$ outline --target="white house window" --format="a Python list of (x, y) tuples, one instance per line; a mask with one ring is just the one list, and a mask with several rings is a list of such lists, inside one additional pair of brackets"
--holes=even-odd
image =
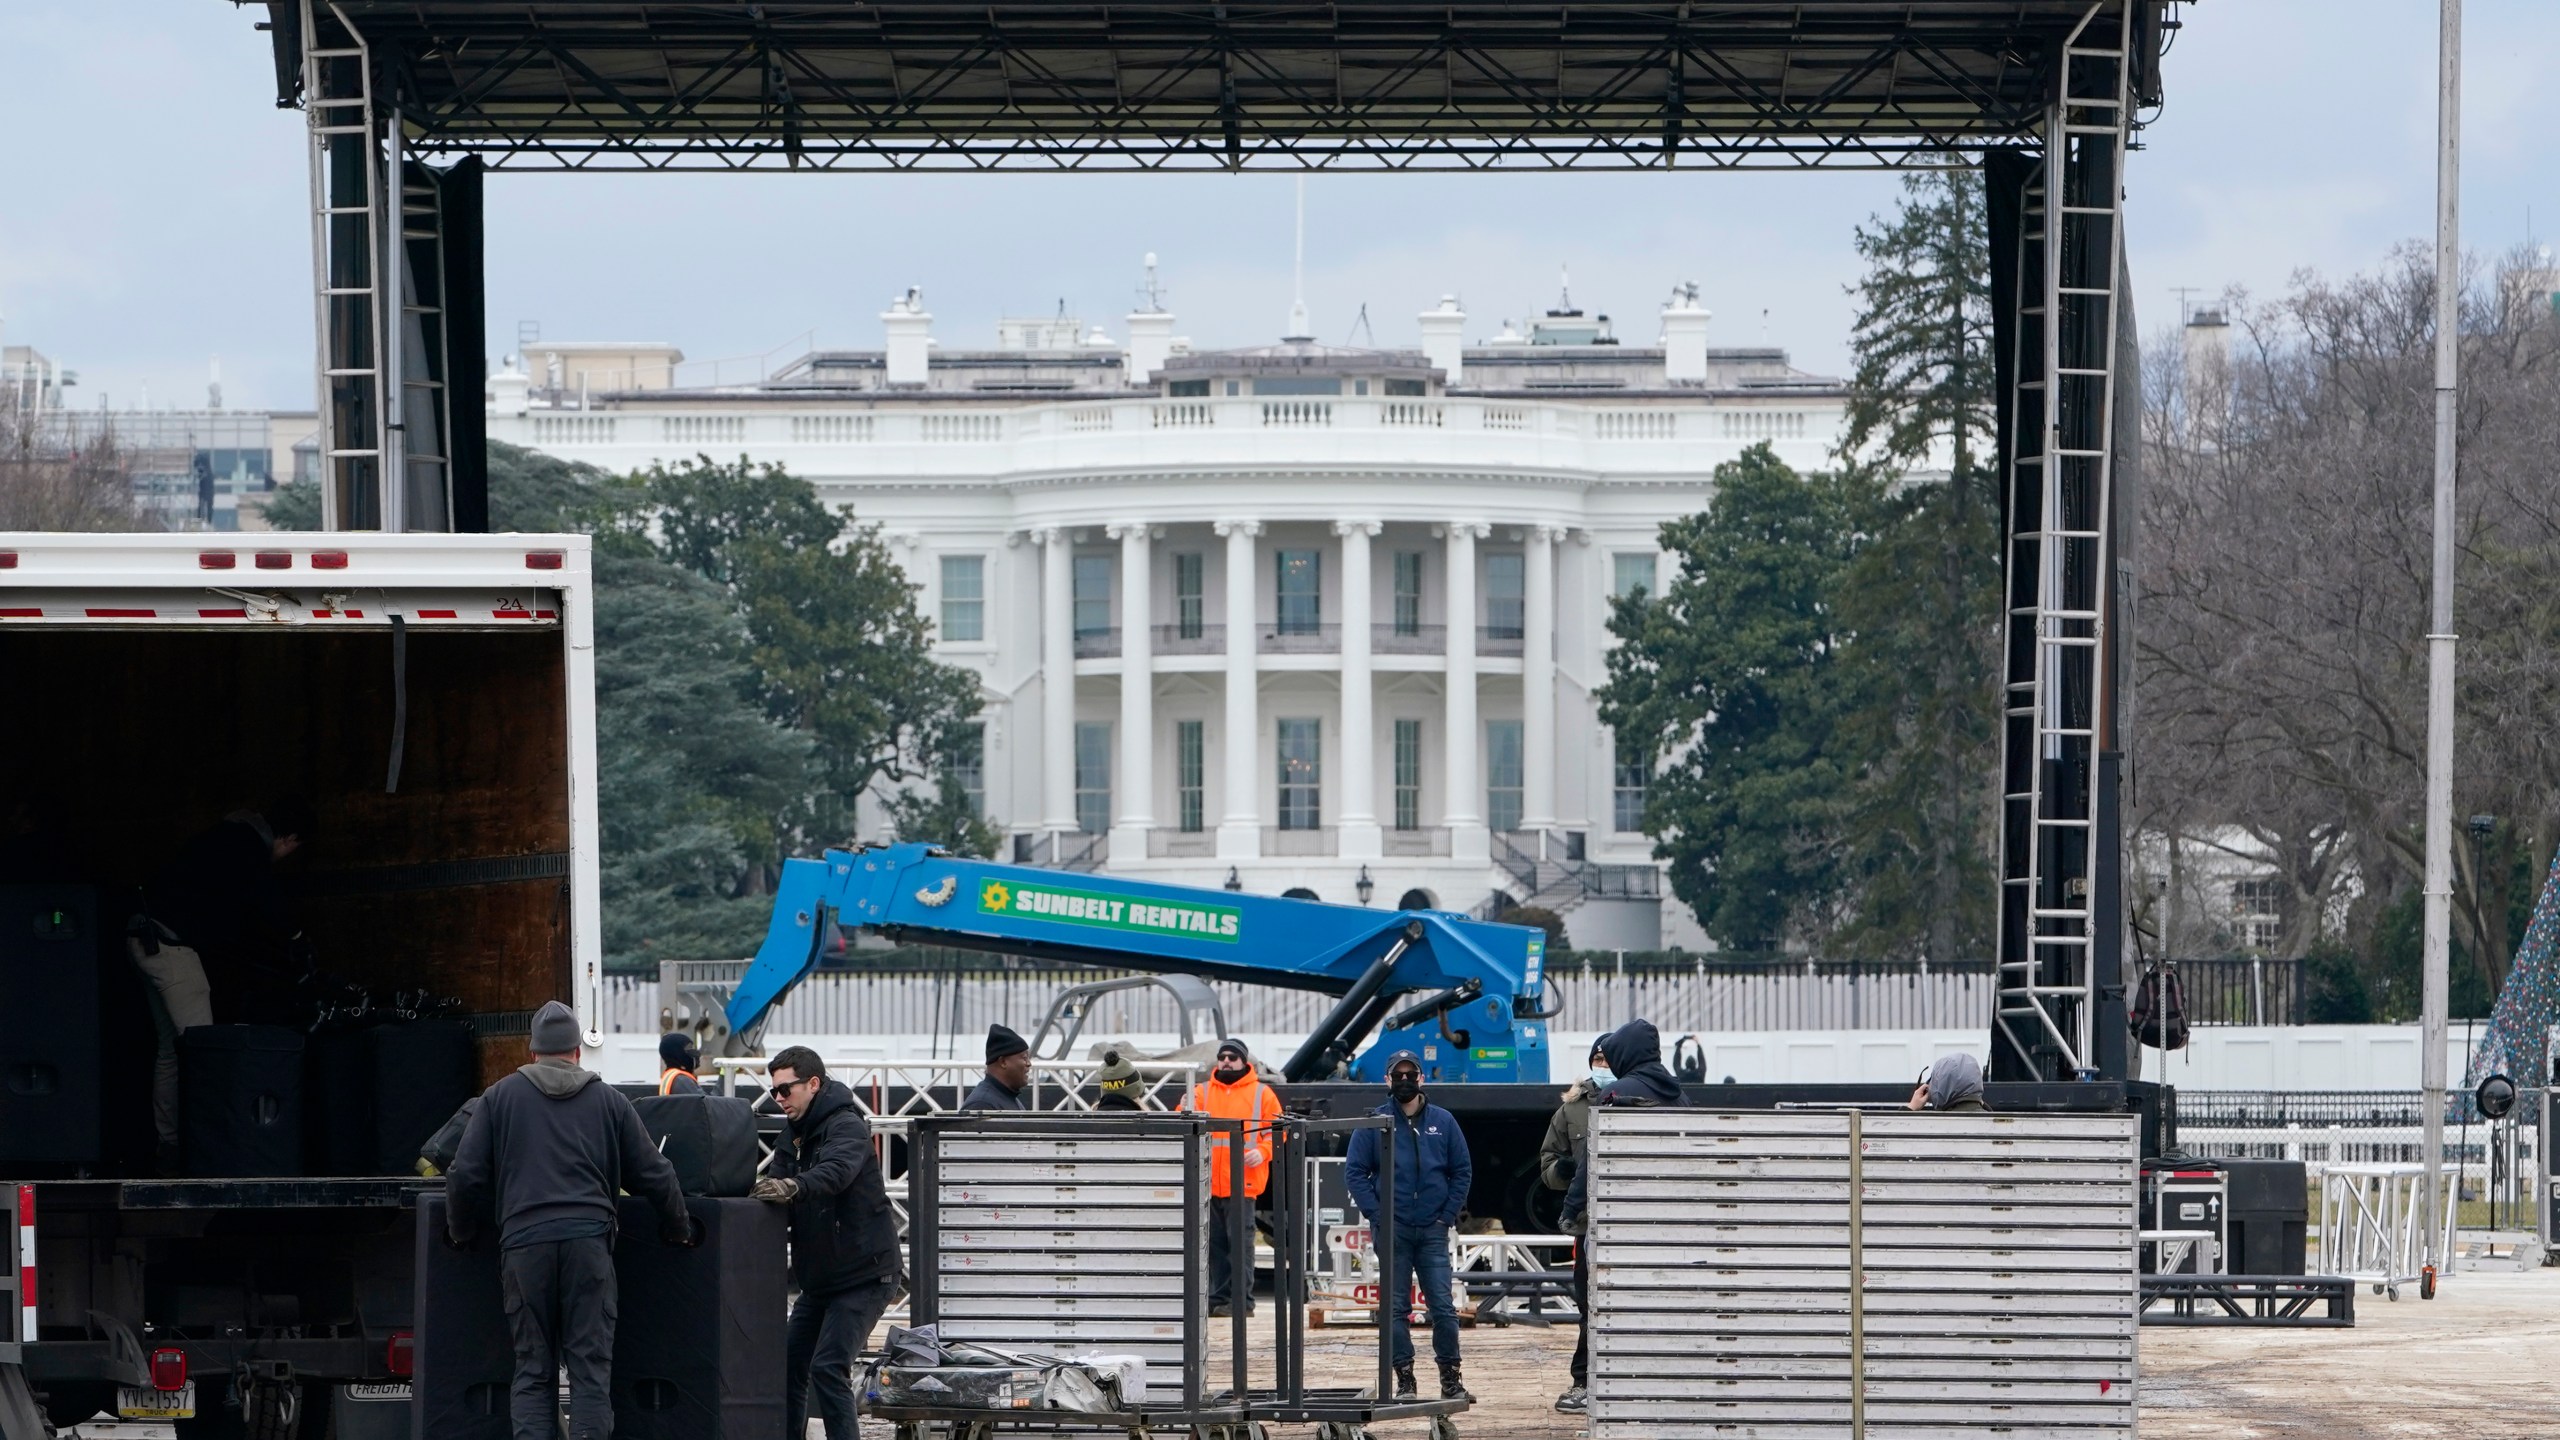
[(1621, 735), (1615, 742), (1612, 818), (1614, 830), (1621, 833), (1640, 833), (1652, 758), (1639, 744)]
[(1612, 556), (1612, 572), (1611, 595), (1620, 599), (1640, 590), (1648, 594), (1657, 594), (1657, 556), (1651, 552), (1621, 552)]
[(983, 722), (960, 726), (951, 735), (941, 768), (943, 776), (951, 780), (966, 796), (971, 815), (984, 819), (986, 811)]
[(1485, 574), (1486, 638), (1493, 640), (1520, 640), (1525, 635), (1525, 556), (1517, 552), (1497, 552), (1486, 555)]
[(1518, 831), (1523, 815), (1523, 786), (1524, 762), (1522, 721), (1499, 720), (1486, 722), (1487, 789), (1487, 818), (1490, 829), (1497, 831)]
[(1077, 828), (1085, 834), (1104, 834), (1110, 828), (1112, 725), (1108, 722), (1080, 722), (1074, 728), (1074, 800)]
[(1197, 552), (1182, 552), (1174, 555), (1174, 581), (1177, 636), (1185, 640), (1201, 639), (1204, 632), (1204, 576), (1203, 555)]
[(1422, 621), (1423, 555), (1420, 551), (1397, 551), (1393, 557), (1393, 585), (1392, 612), (1393, 634), (1402, 637), (1419, 636)]
[(1320, 724), (1316, 718), (1281, 718), (1277, 719), (1278, 790), (1278, 828), (1282, 830), (1314, 830), (1320, 827)]
[(1178, 829), (1185, 833), (1199, 833), (1205, 829), (1205, 722), (1198, 720), (1181, 720), (1176, 723)]
[(1417, 719), (1397, 719), (1393, 723), (1394, 828), (1401, 832), (1421, 829), (1422, 722)]
[(1082, 555), (1072, 558), (1073, 632), (1076, 637), (1101, 636), (1111, 629), (1111, 591), (1113, 564), (1108, 555)]
[(1320, 552), (1315, 550), (1282, 550), (1277, 552), (1276, 632), (1283, 635), (1313, 635), (1320, 631)]
[(957, 642), (977, 642), (984, 640), (984, 557), (976, 555), (944, 555), (940, 561), (942, 638)]

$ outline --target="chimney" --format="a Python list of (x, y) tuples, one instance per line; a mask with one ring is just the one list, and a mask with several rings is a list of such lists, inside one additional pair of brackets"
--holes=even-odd
[(522, 416), (530, 409), (529, 394), (532, 382), (519, 363), (519, 357), (509, 356), (504, 359), (503, 368), (488, 380), (488, 413), (497, 416)]
[(928, 382), (931, 315), (923, 309), (920, 287), (910, 286), (904, 294), (894, 299), (882, 318), (887, 331), (886, 352), (886, 382), (894, 386), (922, 386)]
[(1676, 288), (1661, 313), (1661, 343), (1665, 358), (1665, 378), (1671, 384), (1704, 384), (1708, 378), (1708, 329), (1711, 313), (1700, 305), (1698, 284), (1690, 282)]
[(2189, 423), (2210, 429), (2218, 427), (2227, 413), (2229, 384), (2229, 324), (2220, 309), (2199, 309), (2192, 314), (2183, 332), (2183, 383)]
[(1446, 385), (1455, 386), (1461, 383), (1463, 370), (1463, 329), (1466, 317), (1456, 296), (1444, 295), (1436, 308), (1422, 313), (1419, 317), (1422, 333), (1422, 348), (1429, 364), (1443, 371)]

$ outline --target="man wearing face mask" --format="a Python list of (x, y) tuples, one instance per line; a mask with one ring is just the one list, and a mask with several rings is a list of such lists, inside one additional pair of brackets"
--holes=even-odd
[(1228, 1136), (1214, 1133), (1211, 1138), (1210, 1314), (1215, 1316), (1252, 1310), (1252, 1274), (1250, 1254), (1239, 1265), (1231, 1247), (1237, 1205), (1251, 1209), (1268, 1184), (1271, 1124), (1283, 1109), (1276, 1091), (1260, 1080), (1244, 1042), (1230, 1038), (1220, 1041), (1210, 1075), (1186, 1102), (1187, 1109), (1218, 1119), (1244, 1122), (1244, 1192), (1237, 1196)]
[[(1453, 1115), (1423, 1098), (1420, 1059), (1408, 1049), (1390, 1056), (1386, 1069), (1391, 1099), (1374, 1113), (1390, 1118), (1387, 1143), (1393, 1145), (1395, 1222), (1382, 1277), (1380, 1314), (1389, 1336), (1399, 1399), (1417, 1394), (1406, 1299), (1418, 1282), (1429, 1315), (1442, 1398), (1471, 1398), (1462, 1381), (1458, 1323), (1453, 1298), (1448, 1232), (1464, 1211), (1473, 1177), (1470, 1149)], [(1348, 1190), (1376, 1237), (1385, 1231), (1378, 1181), (1382, 1147), (1379, 1130), (1354, 1131), (1345, 1165)]]
[[(1659, 1035), (1653, 1023), (1638, 1018), (1601, 1039), (1600, 1045), (1614, 1079), (1606, 1090), (1594, 1098), (1594, 1105), (1646, 1107), (1682, 1105), (1685, 1099), (1679, 1083), (1661, 1063)], [(1571, 1178), (1562, 1218), (1568, 1228), (1580, 1227), (1589, 1204), (1589, 1167), (1587, 1153)]]
[[(1614, 1081), (1603, 1048), (1606, 1036), (1596, 1037), (1588, 1057), (1589, 1071), (1566, 1088), (1548, 1126), (1540, 1151), (1541, 1182), (1551, 1190), (1568, 1193), (1585, 1157), (1591, 1105)], [(1577, 1342), (1570, 1366), (1571, 1386), (1555, 1403), (1555, 1410), (1579, 1414), (1587, 1408), (1588, 1345), (1587, 1326)], [(1587, 1245), (1577, 1244), (1574, 1251), (1573, 1292), (1578, 1306), (1587, 1311)], [(1581, 1216), (1566, 1231), (1579, 1235), (1585, 1229)]]

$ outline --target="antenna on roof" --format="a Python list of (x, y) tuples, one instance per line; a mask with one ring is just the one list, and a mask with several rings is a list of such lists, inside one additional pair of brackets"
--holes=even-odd
[(1140, 291), (1142, 312), (1152, 314), (1163, 312), (1163, 292), (1159, 282), (1157, 272), (1158, 260), (1155, 252), (1147, 252), (1144, 257), (1145, 276)]
[(1303, 283), (1305, 200), (1304, 178), (1301, 174), (1296, 181), (1295, 247), (1293, 265), (1293, 296), (1288, 333), (1282, 338), (1292, 341), (1312, 340)]

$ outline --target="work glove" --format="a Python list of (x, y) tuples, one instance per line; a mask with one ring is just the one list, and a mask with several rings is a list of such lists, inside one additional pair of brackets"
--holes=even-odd
[(1245, 1160), (1248, 1167), (1258, 1167), (1264, 1164), (1266, 1158), (1262, 1149), (1257, 1146), (1248, 1146), (1245, 1151)]
[(707, 1227), (697, 1218), (687, 1215), (680, 1228), (672, 1229), (662, 1225), (661, 1230), (662, 1244), (684, 1248), (698, 1248), (706, 1237)]
[(799, 1186), (797, 1179), (783, 1178), (765, 1178), (757, 1181), (751, 1191), (752, 1198), (770, 1203), (789, 1204), (797, 1197)]

